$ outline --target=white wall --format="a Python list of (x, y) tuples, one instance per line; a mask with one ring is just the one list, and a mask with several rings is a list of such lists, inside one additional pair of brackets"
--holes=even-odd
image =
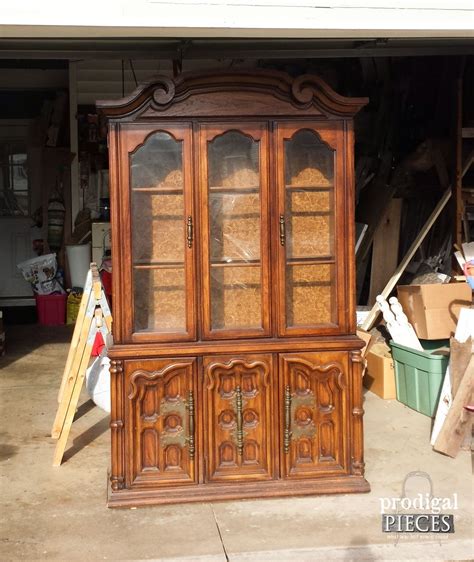
[[(173, 70), (171, 60), (150, 59), (144, 60), (124, 60), (124, 72), (122, 81), (122, 61), (117, 59), (111, 60), (97, 59), (99, 60), (84, 60), (76, 62), (76, 77), (77, 105), (93, 105), (98, 100), (120, 98), (132, 92), (136, 87), (132, 66), (135, 72), (135, 76), (138, 84), (151, 80), (155, 75), (165, 75), (172, 76)], [(229, 67), (233, 61), (227, 60), (183, 60), (182, 72), (187, 72), (208, 69), (224, 69)], [(240, 62), (238, 68), (255, 66), (256, 61)], [(236, 68), (235, 63), (232, 68)]]
[(474, 37), (474, 6), (472, 0), (297, 0), (135, 0), (83, 0), (78, 4), (56, 0), (18, 0), (2, 3), (0, 37), (240, 37), (444, 37)]
[[(77, 105), (95, 104), (97, 99), (113, 99), (122, 97), (124, 92), (126, 96), (135, 89), (136, 86), (129, 59), (124, 61), (124, 82), (122, 86), (122, 60), (106, 60), (100, 59), (81, 61), (77, 63)], [(172, 61), (146, 60), (133, 60), (132, 62), (138, 84), (148, 80), (158, 74), (170, 74), (172, 70)]]

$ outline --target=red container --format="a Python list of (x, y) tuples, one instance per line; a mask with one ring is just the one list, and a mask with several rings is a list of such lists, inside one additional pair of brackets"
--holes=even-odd
[(66, 308), (67, 294), (54, 294), (52, 295), (35, 295), (38, 320), (39, 325), (65, 325)]

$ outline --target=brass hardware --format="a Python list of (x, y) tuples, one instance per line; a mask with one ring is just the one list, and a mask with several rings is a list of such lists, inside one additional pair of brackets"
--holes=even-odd
[[(316, 433), (316, 426), (313, 419), (308, 420), (306, 424), (297, 419), (292, 427), (291, 438), (296, 440), (302, 437), (313, 438)], [(302, 407), (306, 407), (314, 413), (316, 410), (316, 400), (314, 395), (311, 391), (302, 395), (295, 394), (291, 402), (295, 412)]]
[(172, 434), (164, 431), (160, 434), (160, 443), (162, 447), (166, 447), (170, 445), (177, 445), (181, 448), (185, 447), (187, 442), (187, 438), (185, 434), (184, 428), (180, 427), (179, 430)]
[(172, 413), (178, 414), (181, 419), (185, 419), (186, 413), (186, 401), (182, 397), (178, 396), (175, 400), (171, 400), (164, 398), (161, 401), (158, 416), (165, 416)]
[(160, 412), (159, 416), (165, 416), (170, 414), (174, 414), (178, 415), (185, 425), (185, 427), (180, 427), (175, 431), (167, 431), (166, 429), (160, 434), (160, 438), (162, 446), (175, 445), (182, 447), (188, 446), (190, 460), (194, 459), (195, 453), (195, 409), (193, 392), (191, 389), (188, 393), (187, 401), (179, 397), (176, 401), (172, 401), (162, 400), (160, 406)]
[(285, 218), (283, 214), (281, 214), (279, 218), (279, 222), (280, 242), (281, 246), (285, 246), (286, 238)]
[[(163, 398), (161, 402), (158, 416), (155, 416), (154, 422), (159, 417), (165, 417), (171, 414), (175, 414), (182, 420), (181, 423), (186, 424), (186, 401), (179, 396), (176, 401), (170, 401)], [(186, 444), (186, 428), (180, 426), (172, 431), (167, 430), (165, 426), (160, 434), (160, 442), (163, 447), (170, 445), (177, 445), (183, 448)]]
[(242, 403), (242, 392), (240, 386), (236, 386), (236, 403), (237, 425), (237, 445), (238, 453), (241, 457), (243, 454), (243, 426)]
[(187, 244), (188, 248), (191, 248), (193, 243), (193, 223), (192, 216), (188, 216), (187, 221)]
[(295, 394), (292, 400), (294, 409), (296, 409), (302, 406), (306, 406), (312, 409), (316, 409), (316, 400), (314, 395), (312, 392), (308, 392), (304, 394)]
[(187, 407), (189, 414), (189, 435), (187, 439), (189, 448), (189, 455), (190, 459), (194, 459), (195, 451), (195, 443), (194, 439), (195, 431), (194, 405), (194, 400), (193, 391), (189, 390), (188, 394)]
[(290, 387), (288, 384), (285, 388), (284, 402), (285, 408), (285, 417), (284, 440), (284, 453), (287, 454), (289, 453), (289, 449), (291, 433), (290, 431), (291, 419), (291, 392)]

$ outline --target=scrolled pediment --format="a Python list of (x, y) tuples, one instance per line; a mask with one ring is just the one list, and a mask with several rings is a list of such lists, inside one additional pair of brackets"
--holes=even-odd
[(258, 69), (250, 71), (232, 71), (183, 74), (174, 79), (164, 76), (156, 77), (152, 80), (139, 86), (128, 96), (121, 99), (97, 102), (98, 109), (110, 119), (132, 121), (150, 117), (212, 117), (218, 113), (230, 117), (276, 115), (309, 115), (325, 117), (351, 117), (356, 113), (368, 102), (367, 98), (348, 98), (338, 94), (317, 76), (307, 74), (294, 78), (285, 73)]

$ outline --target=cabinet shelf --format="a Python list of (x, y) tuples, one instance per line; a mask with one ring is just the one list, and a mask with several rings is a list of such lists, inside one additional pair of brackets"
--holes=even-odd
[(330, 210), (323, 210), (325, 211), (317, 210), (311, 210), (309, 211), (292, 211), (291, 213), (292, 217), (296, 217), (305, 216), (309, 217), (324, 216), (332, 216), (334, 211)]
[(212, 186), (208, 188), (210, 193), (216, 192), (214, 193), (225, 193), (225, 192), (238, 194), (241, 193), (243, 194), (248, 193), (260, 193), (260, 186)]
[(261, 266), (261, 260), (233, 260), (229, 262), (221, 261), (211, 261), (211, 267), (256, 267)]
[(295, 258), (290, 258), (286, 260), (286, 265), (296, 266), (307, 265), (333, 264), (334, 264), (336, 259), (332, 256), (320, 256), (318, 257), (311, 257), (305, 258), (301, 257)]
[(143, 263), (135, 262), (133, 265), (134, 269), (182, 269), (186, 266), (181, 262), (165, 262)]
[(284, 187), (289, 190), (303, 190), (324, 191), (328, 191), (333, 190), (334, 186), (333, 184), (329, 185), (298, 185), (288, 184)]
[(185, 187), (167, 186), (162, 186), (160, 187), (136, 187), (132, 188), (133, 192), (156, 193), (171, 194), (182, 194)]

